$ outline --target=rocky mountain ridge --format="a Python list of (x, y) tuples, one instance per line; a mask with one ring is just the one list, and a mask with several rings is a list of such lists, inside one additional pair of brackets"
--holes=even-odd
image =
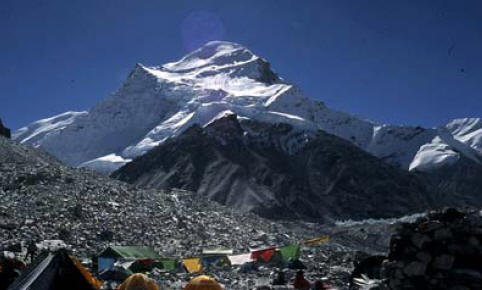
[(194, 125), (177, 137), (169, 139), (154, 149), (113, 173), (113, 177), (145, 188), (180, 188), (196, 192), (200, 196), (246, 211), (251, 211), (270, 218), (296, 218), (318, 220), (378, 218), (403, 215), (412, 212), (422, 211), (436, 204), (432, 189), (416, 176), (391, 166), (365, 152), (346, 140), (320, 131), (315, 134), (299, 131), (290, 124), (270, 124), (242, 118), (232, 114), (227, 114), (203, 127)]

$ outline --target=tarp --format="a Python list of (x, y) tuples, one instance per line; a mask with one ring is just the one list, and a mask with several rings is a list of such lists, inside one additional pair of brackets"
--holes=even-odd
[(265, 262), (269, 262), (274, 254), (275, 252), (275, 248), (267, 248), (269, 249), (256, 250), (251, 253), (251, 258), (254, 260), (262, 260)]
[(149, 258), (154, 259), (158, 259), (162, 257), (151, 247), (145, 246), (110, 246), (101, 253), (98, 257), (108, 257), (123, 258), (130, 259), (128, 258), (137, 259), (145, 259)]
[(109, 269), (113, 267), (115, 263), (115, 259), (110, 257), (98, 257), (98, 271), (101, 272), (107, 269)]
[(194, 273), (201, 272), (202, 270), (201, 258), (187, 258), (182, 260), (183, 264), (189, 273)]
[(151, 271), (155, 266), (155, 264), (154, 266), (155, 260), (151, 259), (139, 259), (134, 262), (129, 266), (129, 270), (130, 270), (134, 273), (139, 273)]
[(279, 248), (279, 250), (282, 256), (283, 261), (296, 260), (298, 260), (300, 256), (300, 246), (297, 244), (292, 244)]
[(61, 251), (54, 253), (50, 253), (40, 256), (32, 263), (30, 267), (23, 271), (21, 275), (8, 289), (11, 290), (25, 290), (29, 289), (42, 290), (59, 290), (63, 289), (80, 290), (98, 290), (103, 283), (92, 277), (88, 271), (75, 261), (65, 252)]
[(136, 273), (127, 278), (119, 287), (118, 289), (121, 290), (132, 290), (136, 289), (151, 290), (159, 290), (159, 288), (155, 281), (152, 279), (143, 274), (137, 273)]
[(328, 236), (321, 236), (319, 237), (307, 240), (304, 241), (304, 245), (310, 246), (315, 245), (321, 244), (326, 242), (330, 241), (330, 237)]
[(104, 280), (105, 281), (116, 281), (121, 282), (123, 281), (131, 275), (134, 273), (130, 270), (119, 266), (115, 266), (115, 267), (107, 269), (99, 274), (100, 279)]
[(228, 256), (228, 257), (231, 263), (231, 265), (242, 265), (246, 263), (252, 262), (253, 260), (250, 253), (246, 254), (234, 255)]
[(213, 278), (205, 275), (201, 275), (190, 280), (188, 284), (182, 289), (184, 290), (223, 290), (223, 287)]

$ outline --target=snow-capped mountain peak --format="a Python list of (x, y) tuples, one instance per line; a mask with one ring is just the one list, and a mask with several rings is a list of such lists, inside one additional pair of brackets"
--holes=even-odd
[(211, 41), (200, 48), (190, 53), (178, 61), (165, 64), (162, 67), (168, 70), (178, 72), (185, 72), (202, 69), (208, 67), (212, 69), (239, 64), (243, 64), (257, 60), (259, 58), (249, 50), (239, 44), (230, 42), (220, 41)]
[[(177, 61), (158, 66), (136, 65), (118, 90), (87, 112), (69, 113), (38, 121), (15, 132), (14, 138), (21, 142), (41, 147), (68, 164), (75, 166), (87, 166), (103, 170), (114, 169), (149, 151), (169, 138), (177, 136), (194, 124), (205, 126), (227, 111), (241, 119), (272, 123), (286, 123), (303, 134), (315, 134), (319, 129), (350, 141), (364, 150), (393, 164), (406, 169), (411, 168), (412, 161), (424, 145), (430, 144), (438, 134), (435, 129), (386, 125), (381, 125), (330, 109), (320, 101), (308, 98), (296, 85), (284, 80), (275, 73), (268, 62), (241, 45), (223, 41), (212, 41)], [(455, 139), (473, 149), (464, 152), (481, 152), (482, 144), (481, 120), (476, 118), (455, 120), (446, 126)], [(290, 146), (290, 152), (298, 149)]]

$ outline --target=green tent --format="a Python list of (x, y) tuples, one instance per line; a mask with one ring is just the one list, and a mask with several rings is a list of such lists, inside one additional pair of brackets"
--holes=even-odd
[(300, 256), (300, 246), (297, 244), (291, 244), (280, 248), (279, 250), (281, 254), (284, 261), (294, 260), (298, 260)]
[[(156, 265), (156, 266), (160, 266), (163, 268), (160, 268), (166, 270), (171, 271), (176, 271), (177, 269), (176, 264), (177, 266), (177, 260), (175, 259), (163, 258), (165, 259), (160, 259), (156, 260)], [(157, 263), (160, 263), (160, 265), (158, 264)]]
[(127, 259), (158, 259), (162, 257), (151, 247), (145, 246), (110, 246), (102, 252), (99, 256), (100, 257), (124, 258)]
[(151, 259), (156, 260), (162, 258), (152, 247), (144, 246), (110, 246), (98, 255), (98, 264), (99, 272), (101, 272), (112, 267), (118, 259), (123, 259), (132, 260), (147, 259)]

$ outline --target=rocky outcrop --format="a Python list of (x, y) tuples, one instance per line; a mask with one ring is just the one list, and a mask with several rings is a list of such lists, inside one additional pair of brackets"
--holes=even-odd
[(461, 157), (457, 163), (450, 166), (444, 166), (434, 170), (429, 173), (417, 173), (422, 176), (435, 187), (436, 187), (446, 201), (445, 204), (452, 206), (461, 206), (470, 205), (476, 207), (482, 207), (482, 194), (480, 194), (482, 186), (482, 165), (477, 163), (470, 159), (463, 157)]
[(3, 137), (11, 138), (11, 133), (10, 129), (9, 129), (5, 127), (4, 126), (1, 119), (0, 120), (0, 136), (5, 136)]
[(402, 224), (396, 234), (392, 236), (388, 258), (384, 263), (381, 275), (386, 278), (387, 288), (392, 289), (482, 289), (482, 211), (463, 212), (453, 208), (449, 208), (442, 211), (434, 212), (412, 224)]
[(156, 148), (113, 173), (113, 177), (140, 186), (151, 188), (179, 188), (195, 191), (199, 195), (242, 210), (255, 212), (269, 218), (299, 218), (311, 220), (321, 220), (399, 216), (411, 212), (423, 211), (433, 205), (429, 189), (415, 176), (391, 166), (363, 151), (348, 141), (320, 131), (315, 135), (311, 136), (287, 124), (272, 124), (249, 120), (237, 119), (236, 115), (228, 115), (214, 121), (204, 128), (195, 125), (179, 136), (168, 140)]

